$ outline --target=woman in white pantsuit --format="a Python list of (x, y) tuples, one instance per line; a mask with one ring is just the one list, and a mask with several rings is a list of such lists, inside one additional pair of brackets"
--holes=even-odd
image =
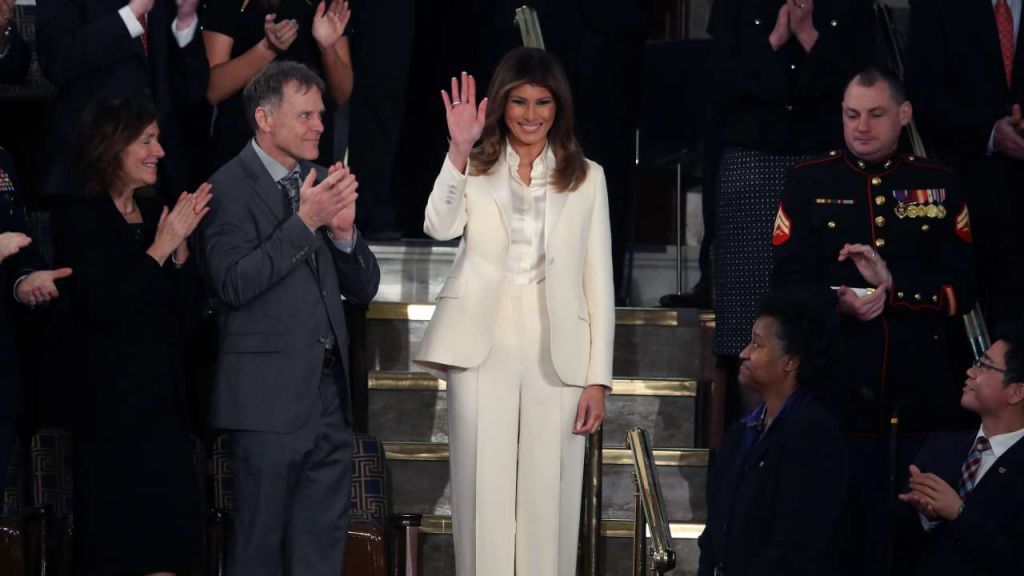
[(475, 79), (467, 74), (452, 79), (451, 95), (442, 91), (451, 144), (426, 206), (424, 231), (440, 241), (462, 236), (453, 269), (439, 295), (437, 307), (415, 361), (447, 379), (456, 570), (458, 576), (574, 576), (586, 435), (598, 430), (604, 418), (604, 402), (612, 382), (612, 353), (615, 322), (607, 193), (602, 167), (584, 158), (574, 138), (572, 101), (564, 71), (551, 54), (523, 47), (508, 54), (495, 70), (488, 97), (477, 105)]

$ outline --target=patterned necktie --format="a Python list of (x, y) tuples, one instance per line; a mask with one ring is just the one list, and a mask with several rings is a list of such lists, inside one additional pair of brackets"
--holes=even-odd
[(983, 453), (991, 449), (991, 445), (988, 439), (983, 436), (979, 436), (976, 441), (962, 467), (962, 472), (960, 485), (958, 491), (962, 500), (974, 489), (977, 481)]
[(287, 193), (291, 208), (293, 213), (297, 212), (299, 204), (300, 182), (300, 175), (296, 172), (292, 172), (280, 180), (279, 183)]
[(148, 33), (147, 18), (146, 14), (142, 14), (138, 19), (143, 29), (143, 32), (141, 36), (141, 41), (144, 52), (144, 54), (148, 59)]
[(1011, 85), (1015, 49), (1014, 40), (1014, 27), (1013, 16), (1008, 4), (1007, 0), (997, 0), (994, 10), (996, 22), (1007, 85)]

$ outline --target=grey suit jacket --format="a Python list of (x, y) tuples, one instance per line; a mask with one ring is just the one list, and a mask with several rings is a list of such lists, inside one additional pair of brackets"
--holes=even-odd
[[(212, 409), (212, 425), (217, 428), (285, 433), (299, 429), (312, 413), (324, 357), (321, 328), (325, 312), (342, 355), (341, 371), (347, 375), (348, 353), (342, 298), (366, 304), (375, 296), (380, 278), (376, 258), (360, 238), (349, 255), (337, 250), (322, 228), (314, 234), (289, 208), (286, 195), (272, 179), (250, 144), (235, 158), (227, 163), (209, 180), (213, 187), (211, 209), (201, 225), (199, 254), (211, 288), (220, 300), (220, 347)], [(327, 174), (324, 168), (300, 162), (302, 177), (316, 167), (318, 181)], [(341, 397), (349, 413), (347, 386), (342, 386)]]

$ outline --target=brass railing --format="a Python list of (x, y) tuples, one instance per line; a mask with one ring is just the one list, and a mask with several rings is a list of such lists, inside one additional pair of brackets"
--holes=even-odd
[[(676, 563), (675, 553), (671, 541), (671, 533), (652, 452), (645, 431), (640, 428), (632, 428), (627, 435), (627, 443), (633, 455), (635, 492), (635, 511), (633, 561), (633, 576), (643, 576), (647, 571), (648, 555), (652, 561), (651, 572), (661, 575), (675, 567)], [(649, 526), (653, 545), (648, 549), (646, 541), (646, 531)]]

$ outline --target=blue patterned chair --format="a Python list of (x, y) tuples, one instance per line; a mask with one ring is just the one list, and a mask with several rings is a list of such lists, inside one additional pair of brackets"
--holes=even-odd
[(33, 435), (30, 445), (32, 507), (29, 524), (29, 568), (31, 574), (70, 574), (73, 524), (74, 458), (74, 444), (71, 432), (60, 428), (41, 429)]
[(0, 575), (21, 576), (25, 573), (23, 514), (25, 499), (25, 461), (20, 439), (16, 438), (10, 461), (5, 472), (6, 476), (0, 504)]
[[(384, 452), (382, 444), (374, 438), (363, 434), (356, 434), (353, 459), (353, 474), (349, 495), (351, 502), (350, 524), (345, 562), (345, 573), (360, 576), (388, 576), (387, 529), (389, 503)], [(214, 439), (210, 452), (210, 473), (212, 504), (209, 520), (208, 554), (209, 558), (208, 574), (218, 576), (224, 573), (224, 559), (230, 535), (230, 515), (234, 502), (234, 468), (230, 444), (226, 435), (221, 434)]]

